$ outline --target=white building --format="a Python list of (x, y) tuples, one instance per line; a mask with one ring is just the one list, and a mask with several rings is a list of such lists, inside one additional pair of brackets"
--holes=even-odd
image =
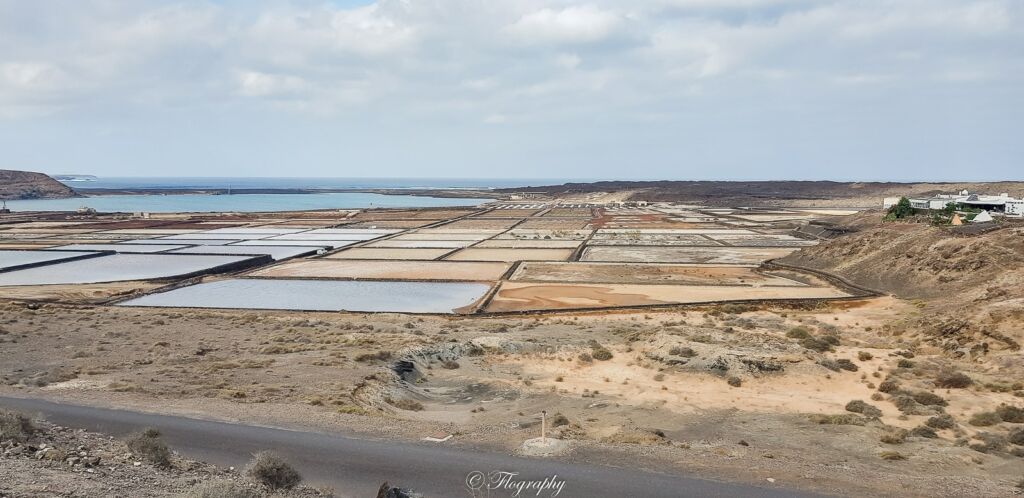
[[(950, 202), (960, 206), (976, 208), (997, 213), (1002, 213), (1013, 216), (1024, 216), (1024, 199), (1011, 198), (1006, 192), (998, 195), (971, 194), (965, 189), (956, 194), (940, 194), (930, 197), (922, 197), (908, 198), (913, 208), (923, 210), (943, 210)], [(888, 197), (883, 200), (883, 208), (887, 209), (899, 202), (900, 197)]]
[(1018, 216), (1024, 216), (1024, 200), (1020, 199), (1008, 199), (1005, 205), (1005, 212), (1007, 215)]

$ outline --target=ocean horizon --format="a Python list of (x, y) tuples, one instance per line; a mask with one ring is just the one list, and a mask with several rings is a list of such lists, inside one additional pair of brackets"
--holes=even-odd
[[(388, 189), (492, 189), (560, 184), (570, 182), (588, 182), (596, 180), (588, 179), (535, 178), (530, 179), (456, 178), (370, 178), (348, 177), (95, 177), (95, 180), (87, 181), (60, 180), (71, 188), (123, 190), (128, 189), (144, 190), (149, 189), (343, 189), (371, 189), (375, 188)], [(68, 175), (55, 175), (53, 176), (85, 177), (90, 175)]]

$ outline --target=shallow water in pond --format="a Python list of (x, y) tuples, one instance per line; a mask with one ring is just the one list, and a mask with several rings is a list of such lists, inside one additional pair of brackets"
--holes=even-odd
[(403, 312), (416, 313), (451, 313), (460, 308), (471, 305), (487, 292), (489, 285), (476, 283), (447, 283), (371, 281), (281, 280), (263, 279), (237, 279), (205, 283), (130, 300), (121, 305), (128, 306), (186, 307), (330, 311)]
[(241, 262), (254, 256), (217, 256), (150, 254), (116, 254), (54, 264), (26, 269), (0, 273), (0, 285), (36, 285), (93, 283), (166, 278), (193, 274), (199, 272), (205, 272), (221, 266)]
[(0, 270), (8, 268), (12, 268), (27, 265), (58, 261), (66, 259), (82, 257), (91, 254), (90, 252), (53, 251), (15, 250), (0, 250)]

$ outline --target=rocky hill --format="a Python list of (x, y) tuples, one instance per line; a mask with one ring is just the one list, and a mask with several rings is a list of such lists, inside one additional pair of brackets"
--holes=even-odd
[(822, 270), (845, 277), (853, 282), (917, 302), (922, 312), (902, 325), (910, 334), (923, 334), (933, 344), (949, 350), (978, 347), (1019, 351), (1024, 339), (1024, 223), (1004, 222), (990, 230), (979, 230), (982, 226), (938, 227), (922, 222), (881, 222), (881, 211), (872, 211), (848, 220), (842, 226), (852, 232), (815, 247), (805, 248), (779, 261), (785, 263)]
[(0, 199), (5, 200), (28, 199), (65, 198), (78, 196), (74, 190), (42, 173), (0, 169)]

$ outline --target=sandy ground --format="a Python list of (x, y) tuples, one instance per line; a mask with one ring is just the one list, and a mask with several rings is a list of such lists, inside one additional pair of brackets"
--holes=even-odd
[(396, 236), (392, 240), (428, 241), (432, 240), (439, 241), (450, 241), (483, 240), (493, 236), (495, 233), (433, 233), (432, 232), (413, 232)]
[[(455, 434), (448, 444), (512, 451), (525, 439), (536, 437), (537, 412), (561, 413), (569, 422), (552, 431), (572, 443), (571, 459), (702, 474), (757, 483), (769, 477), (788, 486), (847, 495), (952, 496), (1007, 496), (1024, 471), (1024, 460), (1003, 450), (982, 452), (970, 447), (983, 434), (1004, 434), (1012, 424), (981, 428), (966, 423), (971, 414), (1018, 400), (1010, 393), (984, 390), (990, 375), (967, 362), (958, 362), (918, 349), (913, 371), (899, 367), (900, 352), (914, 346), (883, 330), (888, 323), (917, 312), (917, 307), (890, 297), (810, 308), (718, 306), (689, 310), (492, 319), (468, 317), (411, 317), (395, 314), (296, 313), (240, 311), (193, 311), (3, 304), (0, 322), (5, 359), (0, 365), (0, 392), (71, 400), (82, 403), (285, 426), (361, 432), (387, 438), (414, 439), (437, 433)], [(907, 415), (874, 387), (887, 377), (897, 379), (905, 389), (934, 391), (949, 403), (945, 409), (959, 424), (955, 429), (939, 430), (936, 438), (908, 437), (898, 445), (879, 441), (888, 434), (922, 425), (928, 415)], [(854, 415), (843, 408), (856, 398), (879, 408), (882, 417), (852, 425), (820, 424), (812, 416)], [(785, 333), (796, 326), (841, 337), (834, 352), (819, 353), (805, 348)], [(958, 368), (977, 378), (977, 388), (937, 390), (927, 384), (938, 367)], [(402, 381), (389, 367), (396, 358), (412, 360), (415, 370)], [(821, 360), (851, 358), (858, 372), (824, 368)], [(886, 452), (898, 452), (905, 460), (884, 460)], [(608, 350), (610, 359), (598, 359), (598, 350)]]
[(0, 286), (0, 299), (54, 300), (85, 303), (103, 301), (116, 297), (129, 295), (158, 288), (164, 285), (159, 283), (136, 281), (76, 285), (48, 285), (26, 286)]
[(682, 285), (750, 285), (798, 286), (803, 285), (798, 282), (760, 272), (750, 267), (659, 264), (655, 265), (620, 263), (565, 263), (528, 262), (520, 264), (510, 280), (593, 283), (674, 283)]
[(543, 284), (523, 282), (503, 282), (486, 309), (490, 312), (501, 312), (539, 310), (580, 309), (623, 306), (639, 306), (681, 303), (698, 303), (733, 300), (837, 298), (849, 296), (833, 287), (798, 287), (706, 286), (607, 284)]
[(483, 241), (475, 245), (476, 248), (507, 248), (512, 249), (535, 248), (562, 248), (575, 249), (581, 245), (583, 241), (567, 240), (530, 240), (508, 239), (492, 239)]
[(797, 248), (758, 248), (736, 247), (652, 247), (594, 246), (586, 248), (580, 260), (591, 262), (657, 262), (723, 264), (759, 264), (764, 261), (785, 256), (793, 252)]
[(342, 260), (316, 259), (312, 260), (296, 260), (251, 272), (250, 276), (277, 278), (332, 278), (355, 279), (430, 280), (448, 280), (491, 281), (499, 279), (509, 268), (510, 264), (486, 262), (410, 261), (377, 260), (373, 261)]
[(522, 261), (564, 261), (572, 254), (572, 250), (568, 249), (510, 249), (488, 248), (467, 248), (444, 258), (453, 261), (503, 261), (507, 262)]
[(452, 252), (453, 249), (447, 248), (350, 248), (342, 251), (324, 256), (324, 259), (384, 259), (407, 260), (433, 260)]

